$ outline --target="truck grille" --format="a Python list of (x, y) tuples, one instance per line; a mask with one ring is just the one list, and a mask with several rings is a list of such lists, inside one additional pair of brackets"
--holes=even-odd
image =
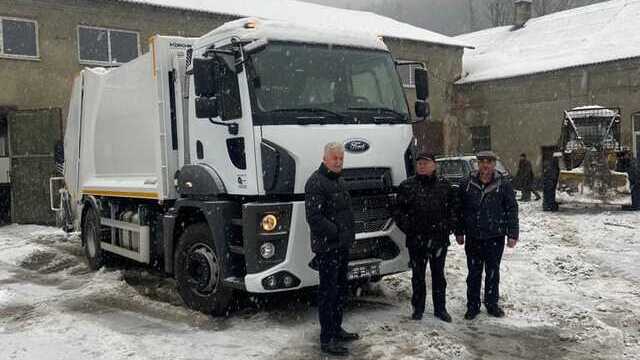
[(361, 233), (383, 231), (392, 218), (392, 205), (393, 207), (392, 197), (388, 195), (381, 195), (377, 196), (370, 196), (353, 198), (352, 207), (354, 213), (355, 229), (355, 233)]
[(376, 190), (390, 189), (392, 185), (391, 172), (389, 168), (345, 168), (342, 173), (342, 177), (348, 190), (352, 191), (359, 190), (367, 190), (378, 189)]
[(389, 260), (399, 256), (400, 250), (396, 244), (388, 237), (373, 237), (375, 238), (358, 239), (353, 242), (350, 251), (350, 260), (358, 260), (376, 258), (383, 260)]

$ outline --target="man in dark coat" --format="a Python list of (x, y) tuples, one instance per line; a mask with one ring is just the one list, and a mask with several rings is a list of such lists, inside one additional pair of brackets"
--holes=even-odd
[(631, 151), (625, 150), (620, 154), (620, 158), (617, 164), (616, 171), (627, 173), (630, 184), (631, 195), (631, 199), (632, 205), (627, 209), (632, 210), (640, 210), (640, 170), (636, 159), (633, 159)]
[(467, 257), (468, 274), (467, 281), (467, 311), (464, 319), (473, 320), (480, 312), (480, 295), (483, 267), (485, 272), (485, 280), (484, 303), (488, 314), (497, 317), (504, 317), (504, 312), (498, 304), (499, 296), (500, 263), (507, 237), (507, 246), (515, 247), (519, 234), (518, 207), (514, 191), (510, 182), (503, 178), (499, 172), (495, 170), (496, 156), (492, 151), (482, 151), (477, 154), (479, 169), (473, 172), (460, 185), (458, 195), (460, 204), (458, 217), (458, 225), (455, 230), (456, 239), (460, 246), (464, 244)]
[(522, 192), (522, 195), (520, 201), (530, 201), (532, 191), (536, 199), (536, 201), (540, 199), (540, 196), (534, 188), (533, 185), (534, 179), (534, 175), (531, 162), (527, 159), (526, 154), (522, 153), (520, 156), (520, 159), (516, 176), (516, 181), (518, 185)]
[(551, 160), (546, 165), (543, 176), (543, 211), (558, 211), (558, 204), (556, 201), (556, 189), (560, 173), (559, 162), (562, 155), (560, 152), (555, 152)]
[(430, 264), (432, 283), (432, 297), (435, 316), (446, 322), (451, 322), (451, 318), (446, 309), (446, 282), (444, 269), (449, 241), (449, 234), (456, 222), (455, 193), (449, 182), (445, 179), (437, 176), (435, 157), (431, 154), (420, 154), (417, 158), (416, 166), (417, 174), (400, 183), (397, 200), (397, 204), (394, 214), (394, 219), (399, 228), (406, 234), (406, 243), (410, 256), (410, 266), (412, 270), (412, 283), (413, 293), (412, 300), (413, 310), (412, 319), (421, 320), (425, 309), (426, 288), (425, 281), (426, 264)]
[(342, 327), (343, 310), (347, 295), (348, 285), (347, 279), (348, 273), (349, 250), (355, 238), (355, 230), (354, 217), (351, 207), (351, 198), (341, 177), (344, 157), (344, 149), (341, 143), (330, 143), (325, 146), (323, 161), (319, 169), (312, 174), (305, 185), (305, 199), (306, 217), (311, 233), (311, 246), (315, 256), (313, 261), (319, 272), (318, 307), (321, 330), (320, 338), (322, 352), (332, 355), (344, 356), (348, 355), (348, 349), (341, 345), (340, 341), (350, 341), (359, 339), (358, 334), (345, 331)]

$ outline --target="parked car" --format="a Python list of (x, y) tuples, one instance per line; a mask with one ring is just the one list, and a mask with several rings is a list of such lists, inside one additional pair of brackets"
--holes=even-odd
[[(471, 171), (478, 169), (478, 161), (475, 155), (463, 156), (445, 157), (436, 159), (439, 174), (449, 180), (454, 186), (458, 186), (464, 177), (468, 176)], [(511, 173), (501, 160), (496, 160), (496, 169), (511, 181), (512, 177)]]

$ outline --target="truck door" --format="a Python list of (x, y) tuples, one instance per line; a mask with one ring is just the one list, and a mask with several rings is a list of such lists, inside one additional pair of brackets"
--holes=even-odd
[(9, 149), (11, 161), (11, 222), (24, 223), (55, 224), (54, 213), (50, 210), (49, 178), (56, 175), (54, 156), (54, 145), (61, 140), (61, 109), (46, 109), (44, 110), (36, 110), (18, 111), (10, 113), (8, 117)]
[[(221, 69), (216, 75), (222, 85), (222, 92), (218, 97), (221, 105), (219, 117), (209, 119), (205, 118), (198, 118), (195, 114), (195, 101), (191, 100), (189, 104), (189, 129), (191, 160), (192, 164), (198, 164), (206, 166), (216, 172), (224, 184), (228, 194), (247, 195), (255, 195), (258, 191), (254, 134), (254, 129), (251, 119), (251, 111), (245, 71), (237, 73), (229, 67), (225, 70)], [(194, 89), (192, 80), (191, 89), (191, 95)], [(237, 130), (232, 129), (237, 126)]]

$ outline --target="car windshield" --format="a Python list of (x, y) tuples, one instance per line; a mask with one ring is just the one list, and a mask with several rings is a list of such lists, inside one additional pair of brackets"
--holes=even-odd
[(407, 104), (395, 64), (388, 52), (335, 46), (276, 42), (271, 44), (264, 50), (251, 56), (248, 65), (248, 72), (252, 102), (254, 122), (265, 125), (271, 124), (294, 123), (300, 124), (313, 123), (406, 123), (410, 120)]
[(464, 165), (463, 161), (457, 160), (444, 160), (442, 161), (438, 161), (437, 164), (438, 168), (438, 172), (445, 177), (449, 177), (464, 176)]

